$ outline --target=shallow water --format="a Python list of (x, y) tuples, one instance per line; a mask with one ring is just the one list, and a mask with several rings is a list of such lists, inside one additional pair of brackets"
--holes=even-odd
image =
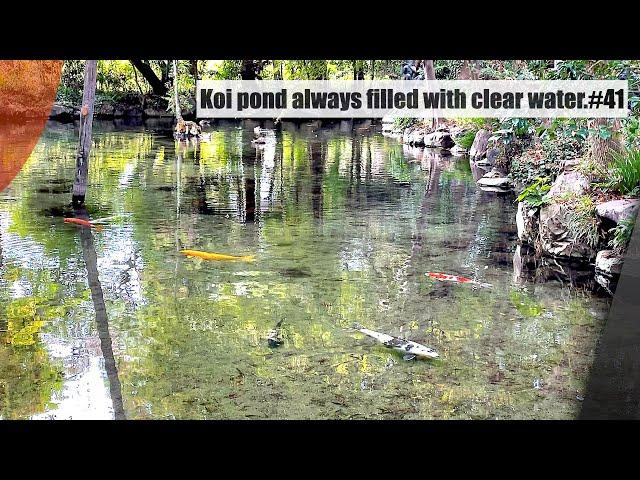
[[(443, 157), (430, 150), (409, 149), (371, 129), (343, 123), (332, 127), (285, 123), (274, 144), (252, 146), (253, 124), (213, 126), (211, 140), (199, 143), (176, 143), (163, 128), (96, 123), (86, 212), (93, 219), (110, 217), (100, 232), (63, 223), (63, 216), (74, 216), (69, 206), (77, 132), (73, 125), (51, 123), (22, 171), (0, 197), (0, 417), (12, 418), (574, 418), (579, 410), (595, 344), (610, 303), (586, 273), (555, 265), (529, 270), (517, 250), (514, 197), (479, 191), (467, 158)], [(349, 328), (354, 323), (423, 343), (440, 351), (439, 360), (409, 361)], [(182, 256), (182, 248), (256, 257), (255, 262), (215, 262)], [(492, 284), (492, 289), (442, 283), (425, 277), (428, 271), (455, 273)], [(265, 337), (280, 320), (283, 346), (270, 348)]]

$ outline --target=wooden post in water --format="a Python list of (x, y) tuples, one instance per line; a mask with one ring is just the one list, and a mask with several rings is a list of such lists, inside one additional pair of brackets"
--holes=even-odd
[(85, 72), (82, 105), (80, 115), (80, 125), (79, 144), (76, 156), (76, 171), (72, 195), (72, 202), (75, 206), (84, 204), (88, 180), (88, 165), (92, 139), (92, 123), (94, 111), (97, 69), (97, 60), (87, 60), (85, 64)]
[(178, 83), (178, 77), (177, 60), (173, 60), (173, 78), (175, 110), (175, 115), (178, 122), (182, 120), (181, 110), (179, 102)]

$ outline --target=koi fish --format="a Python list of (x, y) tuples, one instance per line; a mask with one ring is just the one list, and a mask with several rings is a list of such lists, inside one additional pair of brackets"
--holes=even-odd
[(436, 358), (440, 356), (434, 349), (430, 348), (416, 342), (406, 340), (386, 334), (367, 329), (356, 323), (353, 328), (368, 336), (369, 336), (377, 340), (387, 348), (391, 348), (404, 354), (404, 360), (411, 360), (417, 357), (422, 358)]
[(268, 332), (267, 340), (269, 348), (276, 348), (282, 345), (284, 341), (282, 337), (280, 328), (284, 320), (280, 320), (273, 329)]
[(100, 225), (95, 225), (90, 221), (78, 218), (64, 218), (64, 223), (69, 223), (81, 226), (90, 228), (94, 228), (98, 231), (102, 231), (102, 226)]
[(448, 281), (458, 283), (468, 283), (482, 287), (487, 288), (493, 287), (488, 283), (479, 282), (462, 276), (457, 275), (453, 275), (439, 272), (428, 272), (424, 274), (433, 279), (444, 281)]
[(251, 262), (255, 260), (255, 258), (253, 255), (243, 256), (237, 256), (222, 254), (205, 252), (193, 250), (183, 250), (180, 252), (188, 257), (194, 257), (201, 258), (205, 260), (216, 261), (244, 261)]

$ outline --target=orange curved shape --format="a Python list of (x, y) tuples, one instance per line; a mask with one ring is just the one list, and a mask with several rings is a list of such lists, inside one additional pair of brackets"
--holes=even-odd
[(201, 258), (205, 260), (214, 261), (242, 261), (253, 262), (256, 258), (252, 255), (242, 256), (238, 256), (215, 253), (205, 252), (193, 250), (182, 250), (181, 253), (188, 257), (192, 257)]
[(98, 231), (102, 231), (102, 226), (100, 225), (94, 225), (91, 221), (83, 219), (77, 218), (64, 218), (64, 223), (69, 223), (81, 226), (91, 228), (95, 228), (97, 232)]
[(448, 274), (440, 272), (428, 272), (427, 275), (431, 278), (444, 281), (451, 281), (455, 282), (462, 283), (472, 282), (472, 280), (468, 278), (461, 276)]
[(43, 130), (52, 108), (61, 74), (62, 60), (2, 60), (0, 64), (0, 192), (6, 188), (21, 169), (33, 150)]

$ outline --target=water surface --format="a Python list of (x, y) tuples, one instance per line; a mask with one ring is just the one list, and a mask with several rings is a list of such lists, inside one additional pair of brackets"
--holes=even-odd
[[(369, 128), (343, 123), (330, 126), (285, 123), (274, 144), (252, 146), (253, 123), (216, 125), (209, 142), (176, 143), (163, 128), (96, 123), (86, 213), (92, 218), (112, 217), (100, 232), (63, 223), (63, 216), (74, 216), (69, 205), (78, 128), (51, 122), (23, 170), (0, 196), (0, 417), (5, 418), (114, 418), (195, 419), (296, 418), (574, 418), (578, 414), (595, 344), (610, 302), (588, 279), (559, 264), (531, 271), (517, 249), (514, 198), (478, 190), (467, 157), (443, 157), (431, 150), (409, 149)], [(349, 328), (354, 323), (429, 345), (441, 352), (438, 361), (409, 361)], [(456, 273), (494, 285), (489, 289), (440, 283), (424, 276), (429, 270)], [(209, 262), (182, 256), (181, 249), (256, 256), (256, 262)], [(282, 319), (283, 346), (270, 349), (266, 335)]]

